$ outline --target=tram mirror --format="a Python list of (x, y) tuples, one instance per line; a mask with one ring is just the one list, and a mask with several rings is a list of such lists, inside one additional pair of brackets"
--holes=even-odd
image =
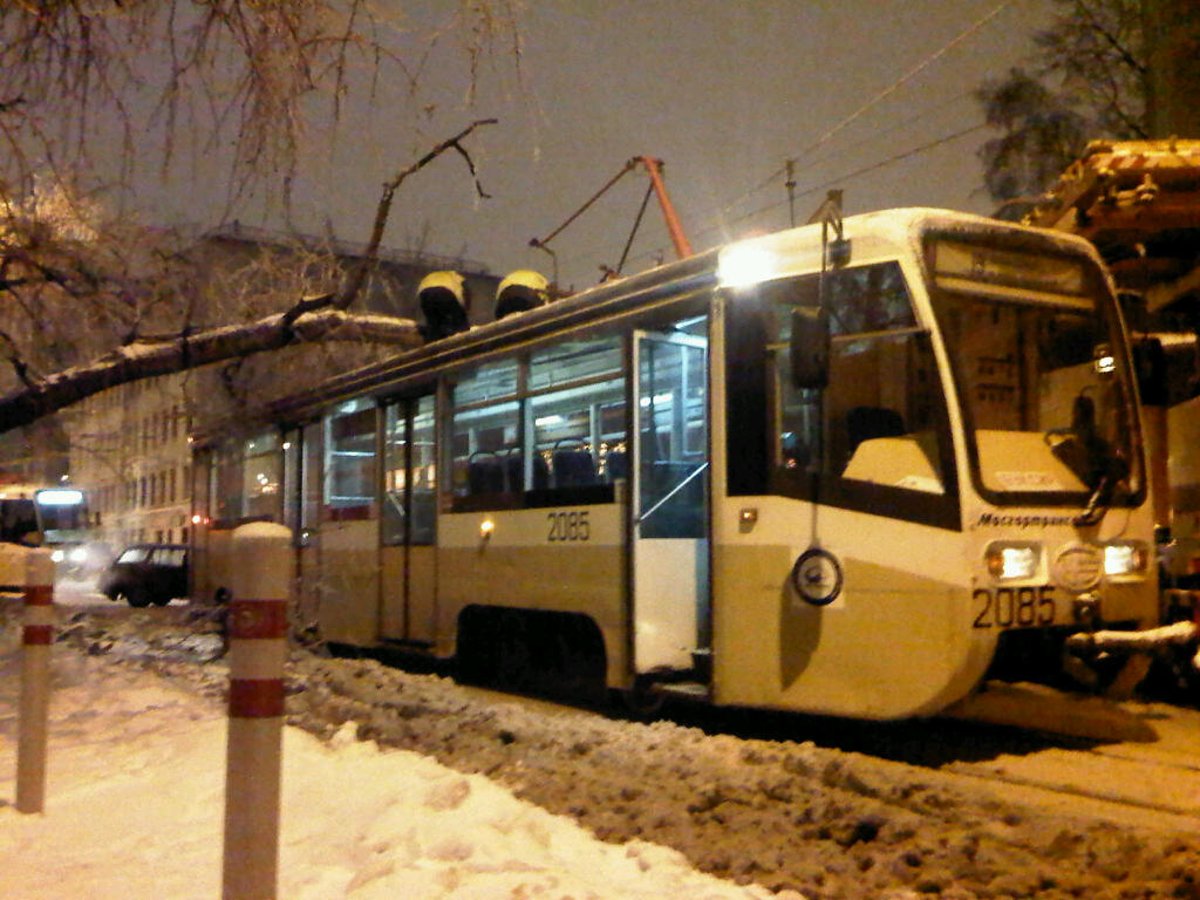
[(792, 309), (791, 322), (790, 352), (793, 382), (796, 388), (825, 388), (828, 384), (831, 334), (828, 311), (822, 306), (797, 306)]

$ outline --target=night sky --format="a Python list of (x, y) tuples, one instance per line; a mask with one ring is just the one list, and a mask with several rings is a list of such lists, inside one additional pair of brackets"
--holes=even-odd
[[(501, 124), (482, 130), (467, 142), (490, 200), (479, 200), (460, 157), (450, 153), (407, 183), (398, 194), (385, 244), (470, 258), (499, 273), (523, 266), (549, 270), (547, 255), (528, 247), (528, 239), (548, 235), (632, 157), (646, 153), (665, 160), (667, 185), (693, 245), (699, 250), (744, 234), (787, 227), (789, 215), (783, 172), (786, 159), (796, 159), (796, 219), (805, 221), (831, 187), (844, 187), (847, 214), (903, 204), (939, 206), (991, 213), (976, 153), (989, 131), (961, 132), (983, 123), (972, 92), (985, 78), (1001, 76), (1032, 52), (1031, 31), (1048, 23), (1051, 0), (530, 0), (522, 14), (520, 76), (502, 45), (479, 71), (474, 102), (469, 102), (464, 55), (449, 31), (430, 53), (419, 91), (412, 96), (398, 83), (384, 85), (373, 111), (356, 106), (336, 131), (309, 128), (313, 149), (296, 179), (291, 223), (303, 232), (320, 233), (331, 227), (341, 240), (366, 241), (383, 180), (477, 117), (498, 117)], [(630, 174), (594, 209), (555, 241), (562, 283), (580, 288), (598, 281), (600, 265), (617, 263), (647, 183), (643, 175)], [(188, 168), (167, 187), (142, 188), (138, 201), (155, 216), (210, 227), (223, 215), (218, 191), (197, 190), (197, 184), (221, 174)], [(643, 268), (672, 247), (653, 207), (633, 247), (629, 269)], [(444, 20), (457, 3), (430, 2), (429, 22), (415, 21), (400, 50), (415, 53), (425, 26)], [(281, 227), (283, 216), (242, 208), (235, 215), (251, 224)]]

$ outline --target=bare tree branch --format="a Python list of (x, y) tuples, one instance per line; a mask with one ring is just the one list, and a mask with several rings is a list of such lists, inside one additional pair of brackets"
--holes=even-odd
[(474, 181), (477, 193), (482, 199), (490, 196), (482, 189), (473, 160), (461, 142), (477, 128), (498, 123), (496, 118), (477, 119), (457, 134), (439, 143), (419, 159), (398, 173), (384, 185), (383, 192), (377, 208), (370, 238), (366, 250), (356, 266), (352, 270), (334, 304), (339, 310), (348, 308), (362, 288), (369, 270), (376, 258), (387, 224), (396, 191), (405, 180), (431, 163), (448, 150), (454, 149), (465, 159)]

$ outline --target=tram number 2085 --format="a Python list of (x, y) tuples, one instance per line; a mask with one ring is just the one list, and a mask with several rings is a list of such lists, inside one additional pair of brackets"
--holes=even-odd
[(587, 510), (580, 511), (555, 511), (547, 514), (548, 529), (547, 542), (565, 542), (588, 541), (590, 537), (590, 524)]
[(973, 624), (975, 628), (998, 628), (1002, 629), (1047, 626), (1054, 624), (1056, 616), (1056, 603), (1053, 586), (1024, 587), (988, 589), (980, 588), (973, 592), (976, 613)]

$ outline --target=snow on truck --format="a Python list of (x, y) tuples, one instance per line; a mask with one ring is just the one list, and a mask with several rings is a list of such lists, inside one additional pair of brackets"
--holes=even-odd
[[(1200, 289), (1200, 140), (1175, 139), (1119, 142), (1094, 141), (1025, 216), (1023, 223), (1055, 229), (1084, 237), (1096, 246), (1111, 272), (1133, 326), (1133, 347), (1142, 399), (1162, 583), (1162, 628), (1157, 635), (1100, 637), (1098, 647), (1146, 649), (1157, 642), (1193, 648), (1200, 630)], [(1200, 654), (1188, 663), (1189, 652), (1180, 655), (1179, 675), (1196, 683)]]

